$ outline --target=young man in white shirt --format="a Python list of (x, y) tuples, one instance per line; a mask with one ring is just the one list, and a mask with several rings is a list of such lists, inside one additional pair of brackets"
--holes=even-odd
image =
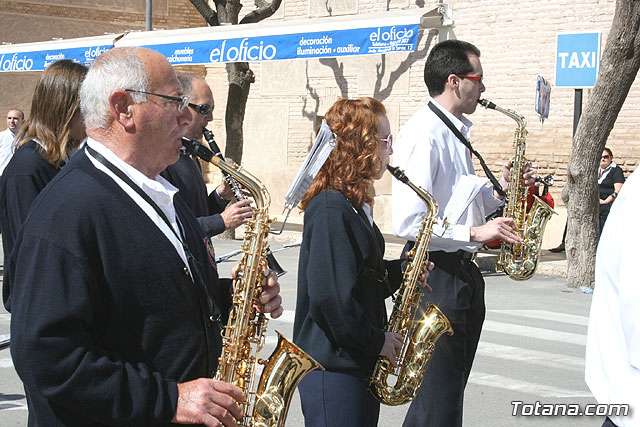
[[(471, 123), (464, 115), (473, 113), (485, 88), (479, 50), (470, 43), (457, 40), (448, 40), (433, 46), (425, 65), (425, 81), (431, 97), (430, 102), (412, 116), (402, 128), (394, 148), (394, 161), (416, 185), (420, 185), (434, 196), (439, 204), (438, 223), (434, 228), (429, 247), (432, 259), (436, 266), (429, 279), (433, 292), (426, 292), (421, 303), (433, 302), (445, 313), (454, 330), (454, 336), (442, 336), (438, 341), (419, 394), (412, 402), (404, 422), (404, 426), (462, 426), (463, 395), (476, 351), (485, 314), (484, 281), (478, 267), (473, 261), (476, 252), (483, 243), (499, 238), (510, 243), (520, 242), (512, 219), (500, 217), (486, 223), (484, 218), (504, 203), (503, 197), (491, 187), (484, 185), (475, 174), (470, 151), (435, 112), (439, 112), (468, 140)], [(407, 240), (412, 244), (427, 212), (425, 205), (411, 189), (399, 182), (393, 182), (392, 224), (394, 234)], [(465, 182), (474, 183), (477, 193), (474, 197), (469, 193), (467, 203), (448, 219), (452, 223), (444, 227), (444, 213), (463, 176)], [(500, 185), (506, 192), (509, 181), (510, 162), (504, 165)], [(534, 185), (535, 172), (528, 166), (523, 176), (527, 185)]]

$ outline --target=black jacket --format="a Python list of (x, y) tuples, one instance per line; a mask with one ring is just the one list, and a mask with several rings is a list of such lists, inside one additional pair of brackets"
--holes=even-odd
[[(362, 212), (357, 212), (342, 194), (333, 189), (319, 194), (311, 200), (305, 211), (303, 237), (299, 261), (297, 299), (293, 341), (328, 370), (335, 371), (367, 371), (372, 368), (384, 343), (384, 329), (386, 322), (386, 312), (384, 299), (397, 289), (401, 281), (400, 261), (382, 261), (384, 250), (384, 241), (377, 227), (370, 225)], [(386, 268), (390, 284), (378, 282), (381, 275), (372, 274)]]
[[(8, 265), (8, 261), (19, 229), (24, 222), (34, 200), (43, 189), (61, 169), (52, 165), (42, 157), (37, 143), (31, 140), (19, 147), (5, 169), (0, 180), (0, 225), (2, 232), (2, 236), (4, 256), (4, 266)], [(9, 287), (7, 279), (3, 279), (3, 300), (6, 310), (11, 312), (11, 305)]]
[(202, 175), (201, 167), (198, 160), (191, 158), (182, 152), (177, 162), (167, 167), (161, 174), (161, 175), (176, 187), (179, 191), (178, 195), (183, 199), (194, 213), (207, 236), (215, 236), (225, 231), (225, 224), (220, 214), (225, 208), (228, 202), (220, 197), (214, 189), (207, 197), (207, 189), (206, 184)]
[[(18, 238), (9, 266), (12, 288), (11, 351), (15, 367), (27, 390), (30, 425), (158, 425), (169, 423), (175, 411), (177, 399), (177, 383), (214, 375), (221, 346), (220, 327), (208, 319), (203, 289), (192, 282), (177, 251), (161, 231), (133, 200), (108, 176), (94, 167), (83, 150), (74, 156), (35, 201)], [(202, 229), (183, 201), (175, 197), (176, 211), (184, 227), (188, 246), (198, 260), (210, 294), (225, 313), (230, 305), (229, 283), (221, 284), (207, 250)]]

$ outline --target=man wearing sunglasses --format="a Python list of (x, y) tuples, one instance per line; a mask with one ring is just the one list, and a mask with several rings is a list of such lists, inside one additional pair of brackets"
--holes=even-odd
[[(161, 175), (179, 189), (179, 195), (190, 207), (196, 216), (207, 236), (215, 236), (226, 230), (233, 229), (249, 221), (252, 215), (251, 200), (247, 199), (229, 204), (233, 197), (231, 189), (224, 179), (221, 184), (209, 194), (203, 177), (200, 162), (182, 152), (177, 162), (167, 167)], [(178, 74), (178, 78), (183, 88), (183, 92), (189, 99), (188, 107), (192, 113), (193, 120), (187, 125), (186, 138), (201, 141), (203, 137), (203, 131), (213, 118), (214, 101), (211, 89), (205, 81), (189, 74)]]
[[(436, 265), (428, 281), (433, 291), (424, 293), (422, 304), (429, 302), (436, 304), (448, 318), (454, 330), (453, 336), (443, 335), (436, 344), (434, 353), (417, 397), (412, 402), (404, 422), (403, 427), (425, 426), (461, 427), (464, 392), (476, 351), (485, 315), (484, 281), (478, 267), (473, 261), (481, 244), (498, 238), (512, 244), (522, 241), (515, 232), (513, 219), (500, 217), (486, 223), (484, 218), (503, 204), (503, 198), (493, 186), (487, 186), (476, 177), (468, 143), (471, 122), (464, 116), (474, 113), (478, 105), (478, 100), (485, 89), (479, 50), (472, 44), (458, 40), (448, 40), (434, 45), (425, 63), (424, 78), (431, 97), (429, 102), (412, 116), (402, 128), (394, 145), (394, 161), (416, 185), (420, 185), (435, 197), (440, 207), (430, 244), (430, 258)], [(392, 222), (394, 234), (408, 240), (407, 248), (411, 246), (427, 212), (425, 205), (406, 185), (393, 181)], [(493, 179), (507, 192), (509, 178), (510, 162), (503, 167), (501, 180)], [(528, 167), (524, 174), (526, 185), (534, 185), (535, 173)], [(458, 205), (455, 215), (448, 216), (448, 226), (444, 226), (444, 213), (450, 208)], [(477, 187), (477, 193), (467, 190)]]

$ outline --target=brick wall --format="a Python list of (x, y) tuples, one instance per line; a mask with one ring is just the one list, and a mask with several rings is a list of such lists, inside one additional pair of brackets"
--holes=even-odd
[[(311, 144), (318, 119), (338, 97), (377, 96), (387, 106), (394, 133), (426, 101), (427, 92), (422, 79), (424, 62), (429, 49), (438, 40), (435, 32), (426, 30), (415, 53), (393, 54), (377, 57), (356, 57), (333, 60), (298, 60), (250, 64), (257, 80), (251, 87), (245, 122), (245, 166), (263, 180), (272, 193), (275, 210), (279, 211), (286, 191)], [(554, 83), (556, 33), (563, 32), (602, 31), (604, 49), (615, 6), (615, 0), (450, 0), (457, 38), (471, 42), (480, 48), (487, 90), (484, 97), (503, 107), (515, 110), (526, 117), (528, 122), (527, 157), (534, 162), (541, 175), (553, 174), (557, 182), (551, 191), (562, 210), (559, 192), (566, 182), (566, 167), (571, 151), (574, 90), (552, 87), (550, 116), (542, 126), (534, 111), (535, 82), (539, 74)], [(0, 40), (20, 42), (49, 39), (53, 37), (76, 37), (100, 34), (107, 30), (144, 29), (144, 0), (12, 1), (0, 0)], [(377, 12), (389, 9), (417, 8), (414, 2), (403, 0), (283, 0), (282, 5), (270, 21), (303, 19), (308, 17)], [(515, 122), (501, 113), (479, 109), (473, 116), (472, 141), (494, 171), (499, 172), (501, 163), (511, 157)], [(639, 163), (640, 119), (640, 76), (632, 87), (607, 144), (628, 176)], [(154, 28), (169, 28), (204, 26), (204, 21), (188, 0), (154, 0)], [(225, 144), (224, 117), (228, 85), (225, 65), (207, 65), (206, 74), (217, 101), (212, 128), (221, 147)], [(16, 84), (16, 75), (0, 74), (0, 88), (6, 96), (0, 102), (0, 108), (4, 110), (31, 96), (4, 89), (27, 86)], [(386, 213), (391, 180), (387, 178), (376, 185), (379, 204), (375, 213), (388, 231)], [(253, 0), (243, 0), (242, 16), (255, 8)], [(274, 148), (267, 159), (263, 158), (263, 144), (271, 144)], [(211, 182), (219, 180), (213, 170), (206, 175)], [(435, 6), (435, 1), (429, 0), (423, 6), (428, 10)], [(590, 91), (584, 90), (584, 106), (588, 102)], [(379, 66), (384, 66), (384, 73), (376, 75)], [(29, 26), (30, 22), (51, 24)], [(202, 67), (193, 69), (198, 74), (202, 73)]]

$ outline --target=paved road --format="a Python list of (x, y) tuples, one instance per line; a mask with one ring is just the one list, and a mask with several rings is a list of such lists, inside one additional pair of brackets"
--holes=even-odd
[[(487, 284), (487, 316), (477, 356), (467, 389), (465, 405), (465, 426), (485, 427), (525, 425), (536, 426), (600, 426), (603, 420), (592, 417), (515, 417), (511, 415), (513, 408), (512, 401), (521, 401), (527, 404), (542, 403), (577, 403), (583, 405), (595, 402), (584, 381), (584, 351), (591, 296), (567, 288), (562, 277), (537, 275), (527, 282), (516, 282), (502, 275), (491, 274), (485, 277)], [(23, 390), (13, 367), (8, 348), (0, 351), (0, 426), (25, 426), (27, 414)], [(295, 300), (298, 250), (294, 248), (276, 252), (277, 259), (288, 272), (280, 281), (286, 311), (282, 318), (270, 321), (266, 347), (261, 354), (265, 358), (275, 346), (275, 329), (291, 338)], [(382, 407), (379, 426), (400, 426), (408, 405), (397, 407)], [(296, 393), (289, 412), (287, 426), (303, 426), (303, 419)], [(216, 241), (215, 246), (219, 255), (240, 247), (240, 241)], [(0, 308), (0, 334), (9, 333), (9, 315)], [(236, 258), (221, 264), (223, 275), (229, 270)], [(282, 243), (272, 243), (272, 249), (279, 249)]]

